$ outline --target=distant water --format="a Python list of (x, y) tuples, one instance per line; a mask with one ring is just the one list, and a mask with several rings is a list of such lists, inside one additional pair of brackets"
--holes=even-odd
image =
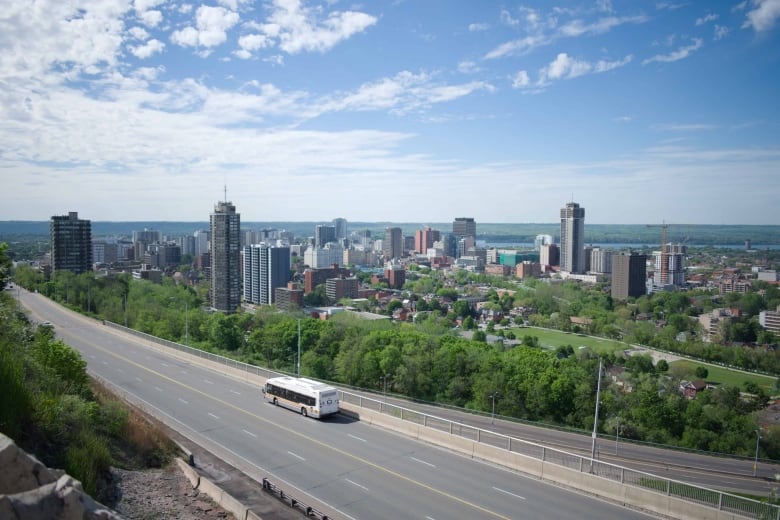
[[(630, 249), (653, 248), (658, 248), (660, 244), (624, 243), (587, 243), (586, 247), (598, 247), (606, 249), (623, 250)], [(533, 249), (534, 244), (527, 242), (485, 242), (485, 246), (489, 248), (528, 249)], [(718, 245), (692, 244), (686, 244), (687, 247), (699, 248), (734, 249), (744, 250), (744, 244)], [(780, 250), (780, 245), (774, 244), (770, 245), (752, 244), (751, 249), (756, 251), (769, 250)]]

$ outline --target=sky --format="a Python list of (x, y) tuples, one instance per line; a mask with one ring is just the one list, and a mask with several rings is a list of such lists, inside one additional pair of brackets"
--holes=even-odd
[(585, 208), (587, 224), (780, 224), (780, 0), (694, 1), (495, 2), (487, 0), (373, 0), (365, 2), (289, 0), (212, 0), (205, 3), (155, 0), (4, 0), (0, 20), (0, 220), (44, 220), (73, 211), (92, 221), (207, 221), (217, 201), (232, 200), (243, 221), (329, 221), (338, 216), (352, 221), (445, 222), (464, 215), (486, 223), (556, 222), (565, 203), (575, 201)]

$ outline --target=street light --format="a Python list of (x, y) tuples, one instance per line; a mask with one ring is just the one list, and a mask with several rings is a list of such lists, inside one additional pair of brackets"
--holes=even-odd
[(755, 432), (757, 436), (756, 443), (756, 447), (754, 463), (753, 470), (753, 476), (756, 477), (757, 475), (757, 467), (759, 448), (759, 443), (761, 438), (760, 435), (760, 430), (756, 429)]
[(618, 453), (618, 445), (620, 429), (620, 417), (618, 417), (617, 420), (616, 430), (615, 443), (615, 454), (617, 457)]
[(591, 469), (592, 471), (593, 461), (595, 459), (598, 422), (599, 405), (600, 397), (600, 391), (602, 372), (602, 359), (599, 359), (598, 377), (595, 409), (594, 424), (592, 435), (591, 463)]
[(499, 392), (494, 392), (494, 393), (490, 395), (490, 398), (492, 403), (491, 424), (494, 424), (495, 410), (495, 400), (496, 398), (499, 394)]
[(386, 374), (382, 376), (380, 376), (380, 379), (383, 383), (383, 402), (386, 402), (387, 385), (387, 381), (388, 375)]

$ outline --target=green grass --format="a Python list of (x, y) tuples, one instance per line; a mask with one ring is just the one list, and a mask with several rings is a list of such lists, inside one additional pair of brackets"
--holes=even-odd
[(521, 327), (519, 328), (511, 328), (518, 339), (522, 339), (524, 335), (534, 336), (538, 338), (540, 346), (547, 349), (554, 349), (560, 346), (570, 345), (576, 350), (581, 346), (585, 346), (600, 354), (605, 354), (615, 351), (621, 351), (629, 347), (624, 343), (604, 338), (599, 338), (552, 330), (529, 327)]
[(746, 373), (729, 369), (696, 362), (689, 360), (681, 360), (670, 363), (670, 370), (678, 371), (693, 374), (697, 367), (702, 366), (708, 370), (707, 382), (716, 383), (723, 385), (734, 386), (744, 389), (744, 382), (753, 382), (764, 389), (771, 395), (774, 390), (774, 386), (777, 378), (763, 375)]

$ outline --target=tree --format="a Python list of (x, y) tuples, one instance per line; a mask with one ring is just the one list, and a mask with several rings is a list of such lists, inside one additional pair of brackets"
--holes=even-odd
[(700, 379), (706, 379), (708, 376), (708, 370), (706, 367), (702, 366), (697, 366), (694, 372), (695, 376)]
[(656, 364), (656, 370), (659, 372), (667, 372), (669, 369), (669, 365), (667, 361), (663, 359), (660, 359)]
[(483, 342), (483, 344), (487, 340), (485, 332), (480, 330), (475, 330), (473, 334), (472, 339), (474, 341)]
[(4, 243), (0, 243), (0, 290), (4, 289), (8, 280), (10, 276), (10, 271), (12, 264), (11, 260), (7, 253), (8, 247), (7, 243), (3, 242)]

